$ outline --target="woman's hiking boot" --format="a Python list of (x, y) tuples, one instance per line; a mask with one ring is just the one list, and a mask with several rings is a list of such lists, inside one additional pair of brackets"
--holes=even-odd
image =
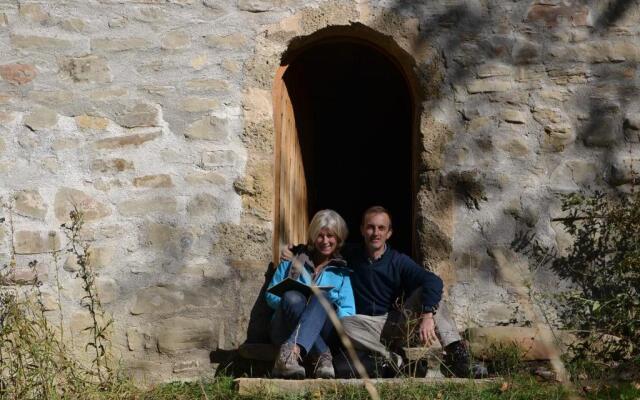
[(320, 379), (335, 379), (335, 372), (333, 364), (333, 358), (331, 353), (328, 349), (326, 352), (320, 353), (315, 361), (314, 372), (314, 377)]
[(305, 379), (305, 370), (301, 363), (300, 347), (294, 343), (285, 342), (281, 346), (272, 371), (272, 376), (276, 378), (295, 379)]

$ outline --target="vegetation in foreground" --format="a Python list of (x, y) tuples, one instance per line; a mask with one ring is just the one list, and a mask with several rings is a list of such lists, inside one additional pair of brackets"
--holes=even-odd
[[(382, 399), (402, 400), (406, 399), (469, 400), (534, 400), (538, 399), (549, 400), (573, 399), (580, 398), (592, 400), (605, 399), (635, 400), (640, 398), (640, 384), (629, 383), (613, 384), (603, 384), (598, 386), (578, 388), (575, 392), (570, 391), (558, 384), (540, 381), (531, 375), (516, 375), (481, 386), (471, 382), (466, 384), (420, 385), (408, 380), (406, 384), (399, 386), (377, 386)], [(349, 400), (364, 400), (370, 398), (364, 388), (348, 388), (332, 391), (314, 392), (301, 395), (279, 395), (262, 392), (247, 396), (241, 396), (234, 390), (232, 378), (222, 377), (210, 382), (173, 383), (162, 385), (144, 392), (130, 393), (124, 397), (105, 396), (104, 399), (169, 400), (169, 399), (184, 400), (207, 399), (211, 400), (234, 399), (300, 400), (304, 399)]]

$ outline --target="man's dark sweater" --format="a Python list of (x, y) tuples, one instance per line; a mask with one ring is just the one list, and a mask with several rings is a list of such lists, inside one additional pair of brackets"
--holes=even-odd
[(422, 299), (423, 311), (427, 312), (435, 310), (442, 297), (443, 283), (438, 276), (416, 264), (411, 258), (388, 247), (381, 258), (371, 262), (363, 246), (345, 246), (343, 253), (348, 263), (348, 267), (352, 269), (351, 282), (354, 293), (357, 314), (372, 315), (383, 315), (392, 309), (395, 302), (402, 294), (410, 295), (418, 288), (422, 287)]

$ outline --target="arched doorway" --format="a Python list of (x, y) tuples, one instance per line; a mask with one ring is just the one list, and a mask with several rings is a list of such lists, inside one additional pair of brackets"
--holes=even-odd
[(415, 180), (413, 164), (416, 123), (416, 102), (404, 73), (395, 60), (383, 49), (365, 39), (345, 36), (335, 36), (321, 39), (306, 45), (284, 58), (274, 85), (274, 116), (276, 135), (274, 261), (282, 244), (304, 242), (309, 219), (318, 209), (331, 208), (339, 212), (348, 223), (350, 232), (349, 241), (360, 242), (359, 224), (362, 212), (371, 205), (382, 205), (388, 208), (394, 217), (394, 234), (391, 241), (392, 246), (409, 254), (413, 253)]

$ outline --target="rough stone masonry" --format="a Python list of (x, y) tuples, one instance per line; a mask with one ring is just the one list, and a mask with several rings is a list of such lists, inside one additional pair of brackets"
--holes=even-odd
[(3, 201), (14, 203), (14, 235), (0, 233), (2, 260), (10, 253), (12, 239), (19, 257), (13, 283), (20, 286), (32, 278), (26, 262), (37, 257), (48, 309), (56, 316), (56, 268), (60, 274), (65, 325), (78, 338), (88, 321), (78, 302), (83, 292), (74, 275), (77, 265), (71, 256), (56, 265), (46, 253), (65, 244), (59, 230), (73, 204), (84, 210), (101, 299), (114, 320), (113, 349), (133, 376), (148, 383), (212, 374), (209, 352), (215, 348), (234, 349), (245, 340), (249, 318), (271, 256), (273, 197), (273, 109), (271, 91), (277, 66), (292, 40), (337, 27), (364, 26), (382, 35), (408, 56), (421, 93), (418, 155), (417, 222), (422, 260), (447, 280), (450, 299), (460, 326), (525, 325), (532, 317), (521, 309), (517, 296), (526, 286), (541, 294), (555, 291), (561, 283), (544, 268), (530, 273), (526, 261), (508, 247), (519, 232), (534, 230), (545, 243), (565, 248), (568, 238), (551, 219), (561, 214), (557, 195), (587, 187), (627, 191), (640, 159), (638, 79), (640, 13), (637, 2), (558, 0), (533, 1), (467, 0), (404, 1), (396, 0), (68, 0), (46, 1), (0, 0), (0, 184)]

